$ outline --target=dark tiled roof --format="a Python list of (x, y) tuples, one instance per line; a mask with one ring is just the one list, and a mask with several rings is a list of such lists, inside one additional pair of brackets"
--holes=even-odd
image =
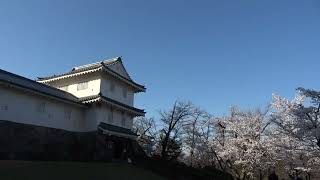
[(74, 68), (70, 71), (69, 72), (58, 75), (54, 75), (46, 77), (38, 77), (39, 82), (40, 81), (47, 80), (54, 78), (60, 77), (72, 74), (85, 71), (94, 69), (98, 68), (102, 66), (101, 64), (97, 64), (90, 66), (77, 69), (74, 69)]
[(69, 72), (63, 74), (50, 76), (48, 77), (39, 77), (38, 80), (41, 81), (47, 80), (64, 76), (74, 74), (80, 72), (91, 70), (102, 67), (106, 70), (114, 74), (121, 79), (128, 81), (136, 86), (145, 90), (145, 87), (142, 85), (138, 84), (132, 80), (131, 79), (129, 75), (127, 76), (130, 78), (127, 78), (116, 72), (110, 68), (108, 67), (114, 64), (122, 61), (120, 57), (116, 57), (118, 58), (115, 58), (98, 62), (81, 66), (75, 67)]
[(117, 63), (121, 58), (120, 57), (116, 57), (116, 58), (109, 59), (101, 61), (95, 63), (89, 64), (78, 66), (73, 68), (72, 71), (76, 71), (84, 69), (86, 70), (86, 69), (91, 67), (95, 68), (96, 67), (100, 67), (102, 63), (103, 64), (107, 66), (110, 66)]
[(100, 121), (99, 127), (101, 127), (101, 128), (106, 130), (115, 132), (120, 133), (131, 135), (136, 136), (138, 135), (130, 130), (132, 129), (129, 129), (121, 127), (108, 124), (101, 122)]
[(117, 101), (102, 95), (103, 94), (97, 94), (99, 95), (95, 95), (81, 98), (78, 99), (82, 102), (92, 100), (98, 98), (100, 98), (108, 102), (110, 102), (114, 104), (118, 105), (122, 107), (124, 107), (133, 111), (143, 114), (145, 114), (144, 110), (133, 107), (123, 103)]
[(79, 104), (81, 104), (78, 100), (78, 98), (71, 94), (67, 92), (58, 89), (35, 81), (18, 75), (5, 71), (0, 69), (0, 82), (4, 82), (5, 83), (10, 84), (36, 92), (40, 93), (57, 98)]
[(100, 97), (100, 94), (96, 95), (95, 95), (83, 97), (79, 98), (79, 102), (80, 100), (81, 102), (90, 100), (95, 99)]

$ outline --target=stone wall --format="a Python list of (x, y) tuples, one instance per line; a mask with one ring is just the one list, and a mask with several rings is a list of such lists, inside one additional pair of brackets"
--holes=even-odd
[[(100, 131), (88, 132), (73, 132), (57, 129), (31, 125), (24, 124), (0, 120), (0, 159), (23, 160), (38, 160), (61, 161), (111, 161), (115, 159), (120, 159), (125, 160), (129, 157), (132, 159), (145, 157), (143, 151), (135, 140), (111, 136), (104, 136)], [(112, 145), (107, 145), (112, 141)]]
[(92, 160), (94, 156), (96, 142), (96, 132), (84, 132), (86, 133), (73, 132), (57, 129), (30, 125), (5, 121), (0, 121), (0, 159), (36, 160), (74, 160), (85, 161)]

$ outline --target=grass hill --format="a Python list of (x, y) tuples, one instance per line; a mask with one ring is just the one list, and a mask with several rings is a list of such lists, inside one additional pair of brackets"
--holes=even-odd
[(164, 178), (147, 170), (130, 165), (126, 164), (100, 163), (69, 162), (41, 162), (19, 161), (0, 161), (0, 179), (3, 180), (65, 180), (93, 180), (97, 179), (102, 180), (127, 180), (125, 179), (134, 180), (164, 180), (167, 178)]

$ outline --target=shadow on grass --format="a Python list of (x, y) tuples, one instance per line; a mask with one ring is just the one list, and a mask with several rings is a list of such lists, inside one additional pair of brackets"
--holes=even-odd
[(190, 167), (182, 163), (181, 163), (174, 161), (165, 161), (158, 157), (153, 157), (155, 158), (151, 158), (143, 160), (137, 163), (137, 166), (139, 166), (149, 171), (153, 172), (169, 179), (176, 180), (229, 180), (233, 180), (233, 177), (229, 174), (213, 168), (196, 168)]
[(101, 163), (94, 163), (72, 162), (40, 162), (18, 161), (0, 161), (0, 180), (21, 180), (19, 179), (27, 180), (74, 180), (72, 179), (81, 180), (93, 180), (97, 179), (102, 180), (124, 180), (128, 179), (133, 180), (164, 180), (166, 179), (149, 171), (131, 165), (123, 164)]

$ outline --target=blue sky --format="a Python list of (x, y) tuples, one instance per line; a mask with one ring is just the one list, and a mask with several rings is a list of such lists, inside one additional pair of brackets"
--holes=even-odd
[(39, 76), (43, 76), (61, 73), (69, 70), (74, 66), (90, 63), (107, 58), (122, 56), (127, 69), (135, 81), (147, 86), (147, 92), (136, 96), (135, 106), (146, 109), (148, 116), (156, 116), (158, 111), (171, 106), (176, 99), (189, 100), (216, 115), (224, 115), (232, 104), (245, 108), (265, 107), (271, 99), (272, 93), (277, 93), (291, 98), (298, 86), (320, 90), (319, 74), (320, 60), (320, 2), (287, 0), (279, 1), (227, 1), (193, 1), (181, 0), (171, 1), (139, 0), (89, 1), (71, 0), (7, 1), (1, 0), (0, 5), (0, 68), (34, 79)]

